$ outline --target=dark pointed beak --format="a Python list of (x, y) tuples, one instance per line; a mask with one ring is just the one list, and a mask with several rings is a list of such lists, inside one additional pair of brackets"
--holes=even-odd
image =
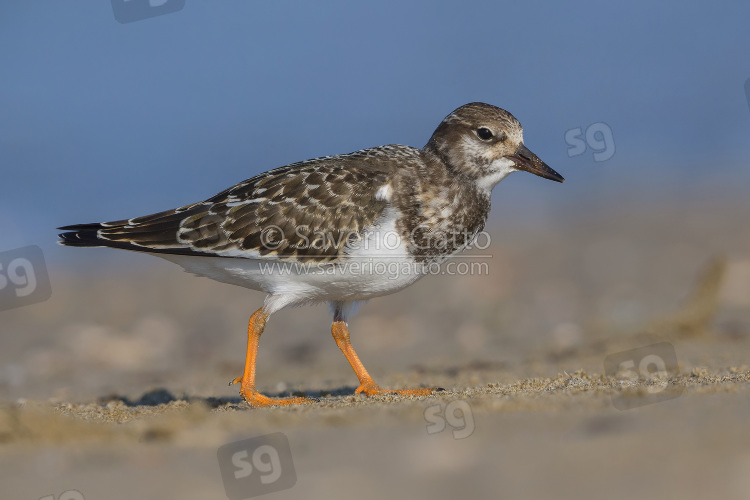
[(517, 169), (526, 171), (541, 177), (558, 182), (564, 182), (564, 178), (558, 173), (546, 164), (536, 155), (532, 152), (522, 143), (518, 148), (515, 154), (507, 157), (514, 161)]

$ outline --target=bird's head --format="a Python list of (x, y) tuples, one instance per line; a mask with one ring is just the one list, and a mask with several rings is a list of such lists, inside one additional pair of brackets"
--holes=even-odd
[(461, 106), (446, 117), (438, 127), (425, 147), (425, 151), (434, 153), (446, 163), (447, 167), (475, 181), (480, 189), (489, 191), (503, 178), (514, 171), (523, 170), (554, 181), (563, 182), (564, 178), (547, 165), (524, 145), (522, 126), (514, 116), (505, 110), (488, 104), (476, 102)]

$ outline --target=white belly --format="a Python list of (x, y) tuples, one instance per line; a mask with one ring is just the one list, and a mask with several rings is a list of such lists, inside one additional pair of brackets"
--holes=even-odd
[(424, 270), (407, 251), (405, 242), (398, 235), (395, 228), (395, 214), (387, 214), (380, 225), (365, 232), (366, 238), (356, 243), (348, 250), (346, 255), (335, 263), (311, 262), (286, 262), (270, 258), (217, 257), (163, 254), (153, 254), (180, 265), (188, 272), (223, 282), (265, 292), (272, 295), (285, 296), (285, 304), (326, 301), (361, 301), (395, 292), (408, 286), (424, 276)]
[(180, 265), (188, 272), (223, 282), (261, 291), (275, 295), (292, 295), (302, 302), (330, 301), (334, 300), (353, 301), (365, 300), (397, 291), (413, 283), (423, 276), (413, 262), (398, 261), (348, 259), (344, 262), (333, 264), (301, 263), (291, 263), (278, 261), (219, 257), (206, 257), (164, 254), (153, 254)]

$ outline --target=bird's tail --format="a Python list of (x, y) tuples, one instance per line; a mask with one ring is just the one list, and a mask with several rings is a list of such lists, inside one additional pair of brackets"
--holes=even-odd
[(86, 224), (80, 224), (63, 226), (56, 229), (67, 232), (59, 234), (60, 240), (58, 243), (65, 246), (80, 247), (91, 247), (110, 246), (111, 242), (100, 238), (99, 235), (99, 230), (106, 227), (100, 223), (90, 223)]

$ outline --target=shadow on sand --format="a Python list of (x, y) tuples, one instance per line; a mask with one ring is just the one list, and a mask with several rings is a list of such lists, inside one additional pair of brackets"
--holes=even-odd
[[(166, 388), (156, 388), (145, 393), (135, 400), (118, 394), (112, 394), (98, 398), (97, 402), (102, 405), (115, 401), (119, 401), (130, 407), (147, 406), (157, 406), (179, 401), (185, 401), (191, 403), (201, 402), (211, 408), (215, 408), (227, 405), (247, 406), (240, 396), (232, 397), (203, 397), (184, 394), (178, 397)], [(302, 396), (317, 399), (330, 396), (346, 396), (355, 394), (356, 387), (348, 386), (332, 390), (312, 391), (279, 392), (266, 394), (270, 397), (288, 397), (293, 396), (298, 397)]]

